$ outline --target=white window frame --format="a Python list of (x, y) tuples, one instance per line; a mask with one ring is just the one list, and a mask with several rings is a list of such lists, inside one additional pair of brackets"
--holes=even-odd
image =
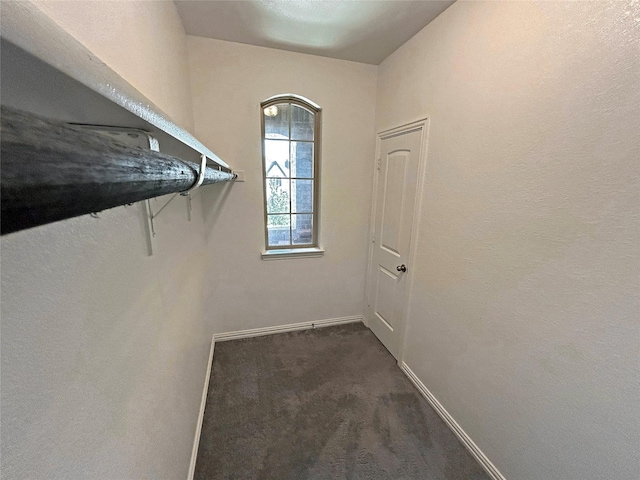
[[(271, 97), (260, 104), (262, 149), (262, 170), (264, 222), (265, 244), (265, 249), (262, 254), (262, 259), (267, 260), (294, 257), (313, 257), (320, 256), (325, 252), (319, 246), (319, 238), (320, 194), (319, 176), (320, 172), (321, 107), (306, 98), (292, 94), (285, 94)], [(292, 245), (269, 245), (267, 202), (266, 140), (265, 131), (265, 109), (272, 106), (281, 104), (292, 104), (303, 108), (311, 112), (314, 116), (313, 155), (313, 164), (312, 241), (308, 244)], [(290, 242), (293, 243), (293, 225), (290, 225)], [(289, 145), (294, 141), (289, 134)], [(288, 124), (291, 130), (291, 117)], [(292, 215), (291, 209), (286, 215)]]

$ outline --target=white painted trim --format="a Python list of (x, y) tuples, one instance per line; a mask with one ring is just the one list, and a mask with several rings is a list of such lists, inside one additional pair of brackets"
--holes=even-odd
[(206, 403), (207, 396), (211, 373), (214, 352), (215, 340), (215, 335), (212, 338), (207, 368), (205, 378), (199, 413), (196, 428), (188, 474), (188, 480), (193, 480), (194, 476), (198, 450), (202, 427)]
[(430, 123), (430, 117), (424, 118), (393, 130), (385, 132), (385, 135), (396, 134), (406, 131), (411, 131), (418, 128), (421, 128), (421, 143), (419, 157), (417, 185), (417, 190), (415, 199), (409, 251), (408, 258), (408, 264), (412, 267), (408, 272), (407, 284), (404, 300), (404, 316), (399, 334), (398, 357), (399, 363), (404, 361), (406, 343), (409, 327), (409, 322), (411, 318), (411, 300), (415, 283), (415, 269), (419, 237), (420, 225), (420, 220), (422, 216), (426, 186), (426, 178), (428, 155), (428, 146)]
[(299, 323), (251, 329), (239, 331), (220, 333), (214, 335), (215, 341), (224, 341), (268, 335), (316, 328), (351, 323), (360, 322), (364, 321), (362, 315), (351, 316), (304, 322)]
[(280, 249), (264, 251), (261, 255), (262, 260), (278, 260), (290, 258), (307, 258), (320, 257), (324, 255), (324, 249), (317, 247), (309, 247), (311, 248), (287, 249)]
[(505, 478), (474, 442), (466, 433), (444, 407), (428, 389), (408, 366), (405, 362), (401, 362), (401, 369), (443, 420), (493, 480), (506, 480)]
[(364, 324), (370, 329), (370, 318), (371, 314), (370, 309), (371, 268), (372, 268), (374, 248), (373, 245), (373, 238), (375, 231), (376, 202), (377, 196), (377, 187), (379, 172), (377, 167), (380, 156), (380, 146), (381, 140), (379, 134), (376, 137), (376, 142), (372, 181), (370, 214), (369, 219), (369, 232), (367, 240), (367, 262), (365, 275), (364, 316)]
[(397, 362), (400, 364), (404, 358), (404, 352), (410, 314), (410, 302), (414, 281), (414, 268), (417, 251), (419, 224), (424, 198), (424, 192), (426, 184), (426, 176), (430, 117), (426, 116), (415, 121), (382, 131), (377, 133), (371, 203), (369, 224), (368, 255), (366, 268), (364, 314), (364, 324), (369, 328), (373, 314), (370, 304), (371, 300), (370, 295), (374, 248), (372, 240), (375, 230), (376, 205), (378, 190), (379, 171), (376, 166), (380, 158), (380, 152), (382, 140), (416, 131), (421, 131), (420, 149), (418, 160), (418, 172), (416, 196), (414, 202), (414, 208), (408, 257), (409, 270), (407, 276), (407, 284), (402, 306), (403, 310), (402, 314), (403, 318), (398, 336)]

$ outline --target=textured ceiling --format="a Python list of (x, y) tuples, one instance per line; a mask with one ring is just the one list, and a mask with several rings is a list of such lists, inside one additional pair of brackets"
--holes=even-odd
[(452, 1), (407, 1), (317, 0), (191, 1), (177, 0), (176, 4), (187, 34), (348, 60), (372, 64), (378, 64), (454, 2)]

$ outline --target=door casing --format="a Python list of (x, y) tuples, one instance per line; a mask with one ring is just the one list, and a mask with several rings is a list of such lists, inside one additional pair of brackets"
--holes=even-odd
[(376, 152), (374, 160), (374, 172), (372, 182), (372, 190), (368, 244), (367, 268), (365, 286), (365, 325), (369, 326), (371, 279), (374, 249), (373, 240), (375, 232), (376, 202), (378, 191), (378, 183), (380, 172), (377, 167), (380, 160), (382, 140), (421, 129), (420, 151), (418, 158), (418, 170), (417, 187), (411, 229), (411, 237), (408, 257), (407, 286), (404, 295), (403, 321), (401, 323), (399, 334), (399, 348), (397, 361), (400, 365), (404, 359), (406, 335), (408, 328), (408, 320), (410, 316), (410, 299), (413, 291), (415, 274), (413, 266), (416, 258), (419, 229), (418, 220), (421, 216), (426, 178), (426, 174), (429, 128), (429, 116), (422, 119), (379, 132), (376, 137)]

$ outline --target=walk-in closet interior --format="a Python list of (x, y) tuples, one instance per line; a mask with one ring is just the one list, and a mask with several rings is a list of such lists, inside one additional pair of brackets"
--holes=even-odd
[(636, 480), (640, 468), (640, 7), (639, 1), (366, 1), (362, 0), (118, 1), (1, 0), (0, 9), (1, 256), (0, 476), (6, 480), (349, 479)]

